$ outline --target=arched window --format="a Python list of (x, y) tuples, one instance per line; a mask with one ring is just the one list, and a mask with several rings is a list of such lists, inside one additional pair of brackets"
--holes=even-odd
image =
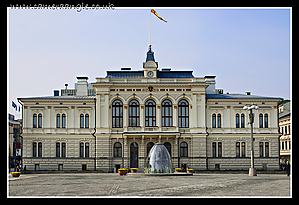
[(172, 104), (170, 100), (167, 99), (162, 102), (162, 125), (163, 127), (167, 127), (172, 126)]
[(221, 114), (218, 114), (217, 117), (217, 122), (218, 128), (221, 128)]
[(188, 128), (189, 126), (189, 105), (187, 101), (183, 99), (184, 100), (180, 100), (178, 104), (178, 119), (179, 127), (182, 128)]
[(62, 114), (62, 128), (65, 128), (66, 126), (66, 115), (64, 114)]
[(267, 128), (268, 128), (268, 116), (267, 112), (264, 116), (264, 127)]
[(40, 141), (38, 144), (38, 157), (42, 157), (42, 144)]
[(150, 99), (151, 100), (147, 100), (145, 104), (145, 126), (148, 127), (156, 126), (156, 106), (155, 101), (154, 101)]
[(89, 115), (87, 114), (85, 114), (85, 128), (89, 128)]
[(89, 157), (89, 143), (85, 143), (85, 157)]
[(188, 144), (185, 142), (181, 142), (180, 145), (180, 157), (188, 157)]
[(259, 128), (263, 128), (263, 114), (259, 114)]
[(82, 114), (80, 114), (80, 128), (84, 128), (84, 115)]
[(61, 157), (66, 157), (66, 143), (60, 143), (62, 144), (61, 153)]
[(33, 128), (37, 128), (37, 114), (33, 114)]
[(239, 119), (239, 114), (236, 114), (236, 128), (237, 128), (241, 127), (239, 125), (240, 120)]
[(213, 114), (212, 117), (212, 128), (216, 128), (216, 114)]
[(153, 142), (149, 142), (148, 144), (147, 142), (147, 157), (151, 149), (154, 145), (154, 143)]
[(56, 119), (56, 128), (60, 128), (60, 114), (57, 114)]
[(241, 128), (245, 128), (245, 117), (243, 113), (241, 115)]
[(82, 141), (80, 144), (80, 155), (78, 156), (83, 157), (84, 157), (84, 144)]
[(42, 128), (42, 114), (38, 114), (38, 128)]
[(164, 145), (168, 151), (171, 157), (171, 144), (169, 142), (165, 142)]
[(131, 100), (129, 104), (129, 127), (135, 127), (139, 126), (139, 104), (137, 100)]
[(56, 157), (60, 157), (60, 144), (58, 141), (56, 144)]
[(121, 143), (117, 142), (114, 144), (114, 157), (122, 157), (122, 147)]
[(112, 127), (115, 128), (122, 128), (123, 126), (123, 105), (122, 101), (118, 100), (115, 100), (112, 104)]

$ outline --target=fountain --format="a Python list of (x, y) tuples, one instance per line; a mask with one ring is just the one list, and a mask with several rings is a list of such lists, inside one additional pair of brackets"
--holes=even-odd
[(167, 149), (164, 145), (160, 143), (156, 143), (151, 149), (146, 160), (146, 162), (145, 173), (128, 173), (128, 176), (180, 176), (193, 175), (193, 173), (174, 173), (172, 161), (169, 153)]
[(173, 173), (172, 161), (170, 155), (168, 151), (164, 145), (160, 143), (157, 143), (152, 147), (146, 160), (146, 165), (145, 172), (146, 174), (161, 173)]

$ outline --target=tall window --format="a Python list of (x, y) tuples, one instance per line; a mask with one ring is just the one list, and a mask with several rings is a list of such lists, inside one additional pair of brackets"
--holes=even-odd
[(85, 143), (85, 157), (89, 157), (89, 143)]
[(221, 128), (221, 114), (218, 114), (217, 117), (217, 122), (218, 128)]
[(60, 143), (62, 144), (61, 151), (61, 157), (66, 157), (66, 143)]
[(212, 128), (216, 128), (216, 114), (213, 114), (212, 117)]
[(222, 142), (218, 142), (218, 157), (222, 157)]
[(240, 122), (239, 118), (239, 114), (236, 114), (236, 128), (239, 128), (240, 127), (239, 122)]
[(37, 128), (37, 114), (35, 114), (37, 113), (33, 114), (33, 128)]
[(114, 144), (114, 157), (121, 157), (122, 155), (122, 147), (121, 143), (117, 142)]
[(245, 117), (243, 113), (241, 115), (241, 128), (245, 128)]
[[(222, 157), (222, 142), (218, 142), (217, 144), (217, 142), (213, 142), (212, 145), (212, 156), (215, 157)], [(217, 148), (218, 146), (218, 150)]]
[(62, 114), (62, 128), (65, 128), (66, 126), (66, 115), (64, 114)]
[(269, 157), (269, 142), (265, 142), (265, 157)]
[(84, 115), (82, 114), (80, 114), (80, 128), (84, 128)]
[(89, 128), (89, 115), (87, 114), (85, 114), (85, 128)]
[(131, 100), (129, 104), (129, 127), (135, 127), (139, 126), (139, 104), (137, 100)]
[(236, 142), (236, 157), (240, 157), (240, 142)]
[(263, 157), (263, 149), (264, 145), (263, 144), (265, 143), (261, 142), (259, 144), (259, 153), (260, 157)]
[(89, 114), (85, 114), (85, 117), (84, 114), (80, 114), (80, 128), (89, 128)]
[(216, 142), (213, 142), (212, 145), (212, 156), (215, 157), (216, 157)]
[(40, 141), (38, 144), (38, 157), (42, 157), (42, 144)]
[(162, 126), (165, 127), (172, 126), (172, 104), (170, 100), (167, 99), (162, 102)]
[(56, 157), (65, 157), (66, 155), (66, 143), (61, 143), (57, 142), (56, 145)]
[(60, 157), (60, 144), (58, 141), (56, 144), (56, 157)]
[(263, 128), (263, 114), (259, 114), (259, 128)]
[(56, 128), (60, 128), (60, 114), (57, 114), (56, 117)]
[(188, 157), (188, 144), (185, 142), (181, 142), (180, 147), (180, 157)]
[(156, 126), (156, 106), (155, 101), (151, 100), (148, 100), (145, 104), (145, 126), (147, 127)]
[(84, 144), (82, 141), (80, 144), (80, 157), (84, 157)]
[[(245, 157), (245, 142), (236, 142), (236, 157)], [(241, 148), (240, 146), (241, 144)]]
[(265, 114), (264, 117), (264, 127), (267, 128), (268, 128), (268, 114)]
[(35, 142), (33, 142), (32, 156), (32, 157), (36, 157), (37, 149), (37, 143)]
[(38, 114), (38, 128), (42, 128), (42, 114)]
[(179, 127), (182, 128), (188, 128), (189, 126), (189, 105), (187, 101), (183, 99), (184, 100), (180, 100), (178, 104), (178, 119)]
[(123, 106), (122, 101), (118, 100), (115, 100), (112, 104), (112, 127), (115, 128), (122, 128), (123, 126)]
[(242, 157), (245, 157), (245, 142), (242, 142)]
[[(83, 142), (80, 143), (80, 147), (79, 150), (80, 148), (79, 152), (80, 152), (79, 156), (82, 157), (89, 157), (89, 143), (85, 143), (85, 147)], [(85, 148), (85, 153), (84, 151)]]

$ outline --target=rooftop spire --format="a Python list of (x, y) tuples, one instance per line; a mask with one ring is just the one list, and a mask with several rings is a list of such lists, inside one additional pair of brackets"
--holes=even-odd
[(147, 53), (146, 62), (150, 61), (154, 61), (155, 63), (154, 54), (154, 53), (151, 49), (151, 45), (149, 45), (149, 49)]

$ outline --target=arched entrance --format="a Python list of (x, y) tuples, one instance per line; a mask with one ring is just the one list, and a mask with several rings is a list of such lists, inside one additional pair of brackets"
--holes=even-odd
[(136, 142), (132, 142), (130, 145), (130, 168), (138, 168), (138, 144)]

